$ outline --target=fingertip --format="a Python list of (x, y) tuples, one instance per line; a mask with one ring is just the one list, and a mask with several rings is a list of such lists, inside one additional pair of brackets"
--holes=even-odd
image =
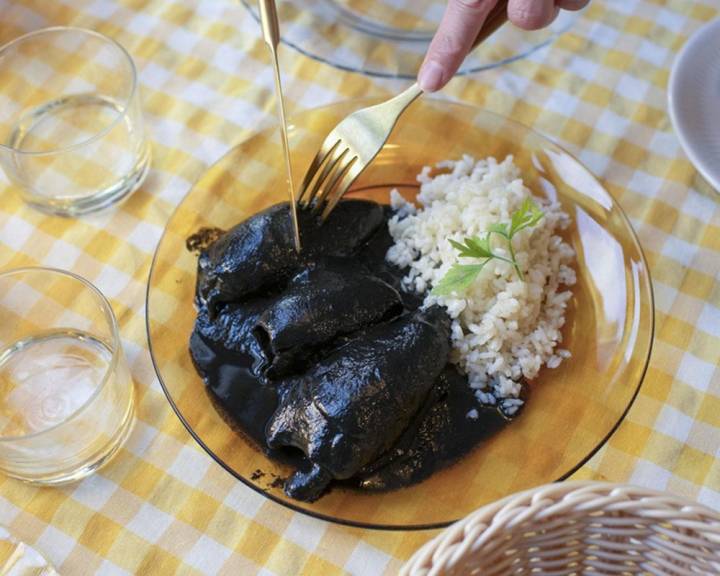
[(422, 65), (418, 75), (418, 83), (421, 89), (426, 92), (434, 92), (442, 88), (447, 83), (445, 71), (441, 65), (433, 60), (427, 60)]
[(537, 30), (543, 28), (551, 23), (558, 14), (559, 8), (555, 6), (553, 0), (515, 0), (508, 3), (508, 18), (513, 24), (522, 29), (529, 31)]
[(459, 68), (472, 45), (487, 16), (488, 11), (494, 6), (497, 0), (449, 0), (438, 29), (428, 49), (425, 60), (418, 74), (418, 84), (424, 90), (430, 92), (437, 91), (446, 85)]

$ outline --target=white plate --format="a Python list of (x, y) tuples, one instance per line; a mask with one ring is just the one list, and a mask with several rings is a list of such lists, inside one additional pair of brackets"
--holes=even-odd
[(692, 36), (675, 60), (670, 78), (668, 94), (670, 117), (681, 144), (691, 162), (702, 175), (715, 189), (720, 193), (720, 18), (707, 24)]

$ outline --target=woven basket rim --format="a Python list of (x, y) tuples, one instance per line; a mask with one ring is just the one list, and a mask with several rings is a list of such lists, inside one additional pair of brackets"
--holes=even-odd
[[(544, 530), (553, 522), (561, 525), (575, 518), (586, 518), (591, 514), (602, 512), (635, 517), (647, 524), (659, 525), (672, 522), (672, 526), (679, 526), (684, 530), (702, 532), (708, 545), (717, 546), (717, 562), (720, 567), (720, 513), (704, 505), (676, 494), (631, 484), (591, 481), (569, 481), (543, 485), (516, 493), (481, 507), (444, 530), (414, 553), (401, 570), (401, 576), (425, 574), (441, 574), (445, 568), (455, 565), (467, 555), (489, 550), (495, 552), (498, 547), (506, 543), (514, 528), (527, 531), (528, 523), (541, 522)], [(669, 536), (683, 534), (667, 529)], [(696, 541), (689, 537), (690, 546)]]

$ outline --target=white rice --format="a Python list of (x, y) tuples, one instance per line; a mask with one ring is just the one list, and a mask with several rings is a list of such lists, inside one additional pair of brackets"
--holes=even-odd
[[(431, 167), (425, 167), (418, 177), (421, 187), (417, 197), (418, 207), (408, 202), (394, 189), (391, 202), (396, 213), (388, 224), (395, 243), (387, 253), (387, 259), (400, 267), (410, 267), (402, 282), (406, 290), (425, 294), (424, 305), (439, 304), (445, 306), (452, 320), (452, 361), (466, 372), (480, 402), (486, 404), (499, 404), (509, 415), (518, 410), (522, 402), (518, 397), (521, 387), (518, 381), (535, 379), (544, 364), (553, 369), (571, 354), (560, 348), (566, 305), (572, 294), (565, 288), (577, 282), (573, 268), (574, 250), (557, 233), (570, 225), (570, 219), (558, 203), (532, 196), (545, 215), (535, 226), (518, 232), (513, 239), (516, 258), (526, 279), (522, 282), (510, 264), (497, 260), (488, 263), (471, 286), (462, 292), (443, 297), (430, 295), (430, 291), (455, 263), (478, 263), (472, 259), (459, 258), (448, 238), (461, 242), (468, 236), (482, 236), (490, 224), (510, 221), (511, 216), (532, 193), (524, 184), (511, 155), (500, 164), (493, 158), (477, 161), (468, 155), (457, 161), (447, 161), (437, 164), (440, 173), (431, 176)], [(493, 235), (493, 251), (507, 257), (505, 242)]]

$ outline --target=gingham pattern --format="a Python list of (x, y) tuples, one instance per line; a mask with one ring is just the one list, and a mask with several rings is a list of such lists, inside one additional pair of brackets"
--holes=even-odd
[[(62, 489), (35, 489), (7, 479), (0, 479), (0, 523), (43, 552), (66, 574), (151, 574), (178, 573), (275, 574), (393, 574), (415, 549), (436, 533), (386, 533), (343, 528), (301, 516), (263, 499), (231, 478), (195, 445), (167, 404), (154, 375), (146, 344), (144, 318), (145, 284), (153, 251), (169, 214), (203, 170), (233, 144), (273, 119), (272, 75), (254, 20), (233, 0), (0, 0), (0, 41), (5, 42), (26, 31), (50, 25), (72, 24), (95, 29), (116, 38), (131, 52), (139, 68), (145, 115), (153, 148), (153, 168), (144, 186), (123, 207), (77, 221), (48, 217), (26, 208), (11, 190), (0, 191), (0, 268), (42, 264), (72, 269), (95, 283), (109, 298), (119, 320), (138, 395), (138, 423), (128, 443), (111, 465), (78, 485)], [(667, 118), (665, 89), (673, 57), (692, 31), (719, 14), (717, 0), (596, 0), (572, 32), (531, 58), (491, 72), (453, 82), (445, 94), (509, 116), (537, 128), (574, 152), (604, 181), (631, 217), (647, 252), (657, 297), (656, 346), (643, 390), (620, 430), (577, 477), (624, 481), (671, 490), (720, 509), (720, 369), (720, 216), (714, 192), (701, 180), (682, 153)], [(357, 96), (392, 94), (404, 85), (340, 72), (285, 49), (281, 52), (290, 111)]]

